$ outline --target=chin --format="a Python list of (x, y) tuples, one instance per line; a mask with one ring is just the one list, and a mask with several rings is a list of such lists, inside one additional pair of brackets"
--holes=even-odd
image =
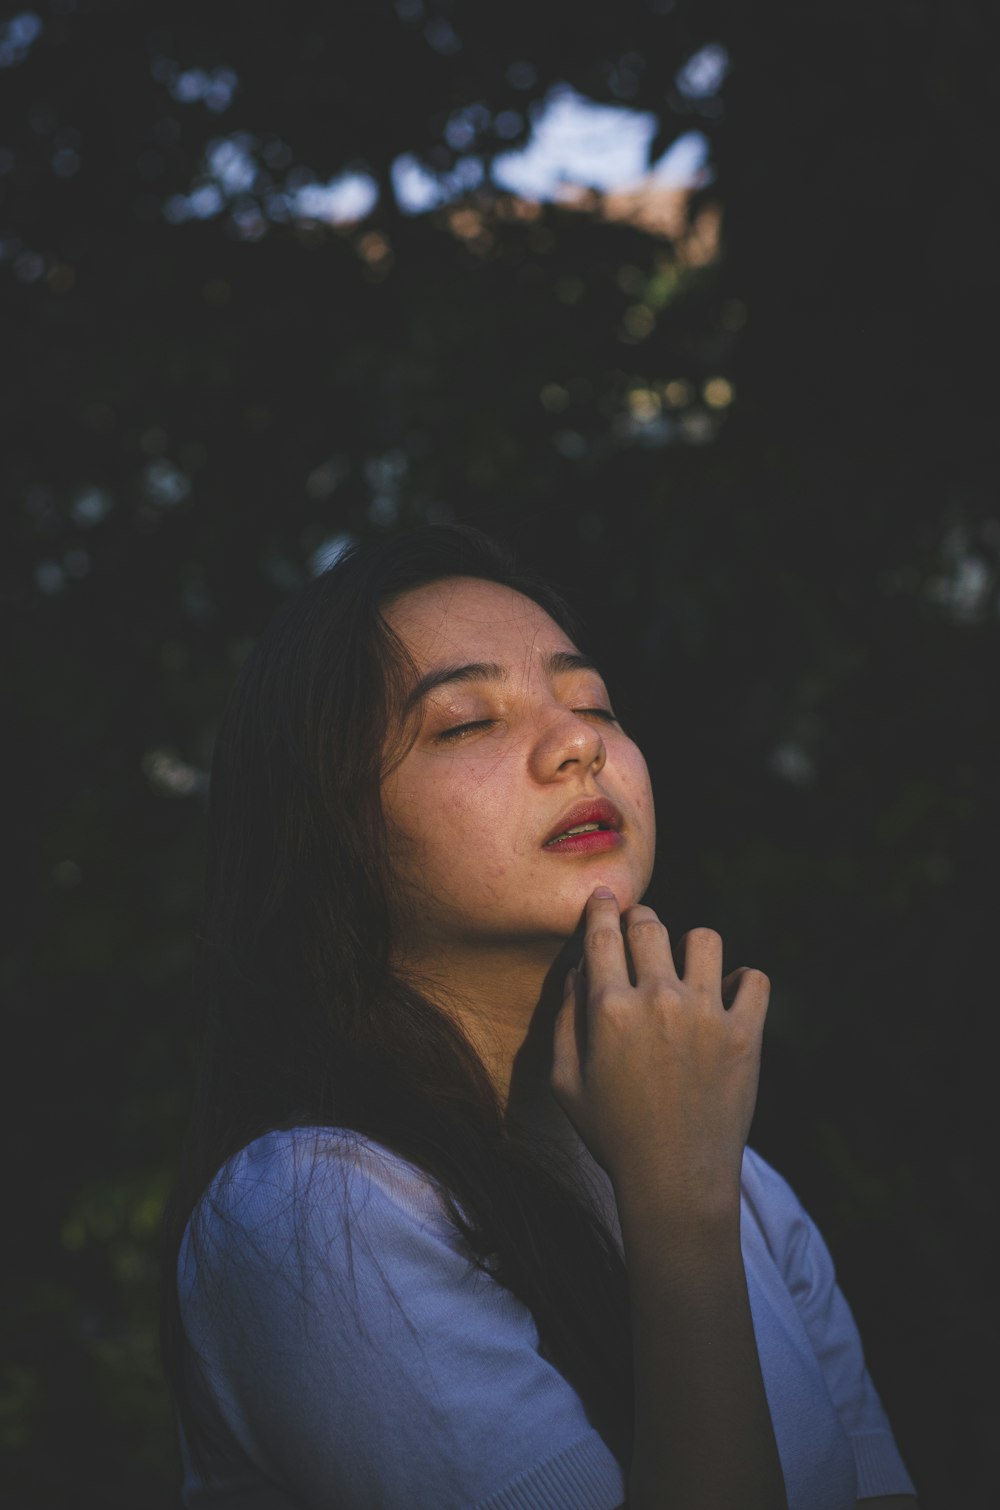
[(620, 913), (637, 901), (640, 894), (633, 880), (611, 875), (581, 877), (578, 885), (573, 889), (572, 898), (569, 904), (573, 919), (572, 926), (574, 930), (582, 925), (584, 912), (589, 898), (598, 886), (607, 886), (613, 891)]
[(600, 868), (595, 867), (579, 877), (576, 890), (584, 903), (598, 886), (607, 886), (613, 891), (620, 906), (624, 907), (633, 903), (641, 893), (641, 889), (634, 874), (618, 870), (612, 866), (606, 865)]

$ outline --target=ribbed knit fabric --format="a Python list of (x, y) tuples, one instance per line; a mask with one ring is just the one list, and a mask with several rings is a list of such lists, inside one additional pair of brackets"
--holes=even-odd
[(589, 1436), (561, 1451), (548, 1461), (526, 1471), (503, 1489), (480, 1502), (475, 1510), (568, 1510), (603, 1510), (623, 1503), (623, 1488), (619, 1468), (609, 1461), (599, 1442)]
[(901, 1489), (901, 1459), (892, 1434), (886, 1431), (851, 1434), (850, 1439), (856, 1462), (858, 1483), (857, 1496), (861, 1499), (907, 1492), (916, 1493), (911, 1485), (909, 1489)]

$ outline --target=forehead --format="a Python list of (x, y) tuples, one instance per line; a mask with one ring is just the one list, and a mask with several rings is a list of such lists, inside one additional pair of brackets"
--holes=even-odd
[(479, 579), (455, 577), (413, 588), (400, 596), (383, 613), (393, 629), (405, 642), (419, 665), (426, 667), (437, 661), (461, 656), (464, 660), (490, 659), (502, 662), (514, 658), (523, 658), (525, 651), (572, 648), (572, 642), (550, 616), (531, 599), (504, 585)]

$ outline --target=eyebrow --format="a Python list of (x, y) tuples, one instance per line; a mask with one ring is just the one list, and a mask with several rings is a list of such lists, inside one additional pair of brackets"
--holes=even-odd
[[(406, 715), (432, 691), (443, 685), (455, 682), (488, 681), (495, 682), (506, 681), (508, 677), (507, 669), (495, 662), (474, 662), (441, 667), (427, 673), (419, 679), (405, 699), (403, 711)], [(572, 671), (589, 670), (601, 675), (599, 668), (592, 659), (578, 652), (556, 651), (549, 655), (544, 662), (546, 670), (553, 675)]]

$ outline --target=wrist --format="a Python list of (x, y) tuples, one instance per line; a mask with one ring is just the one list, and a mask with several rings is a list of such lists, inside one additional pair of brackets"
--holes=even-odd
[(624, 1239), (641, 1231), (655, 1231), (657, 1241), (669, 1247), (705, 1247), (716, 1249), (734, 1243), (739, 1246), (741, 1199), (739, 1176), (702, 1169), (681, 1171), (662, 1165), (642, 1168), (632, 1165), (627, 1170), (612, 1172), (611, 1179)]

